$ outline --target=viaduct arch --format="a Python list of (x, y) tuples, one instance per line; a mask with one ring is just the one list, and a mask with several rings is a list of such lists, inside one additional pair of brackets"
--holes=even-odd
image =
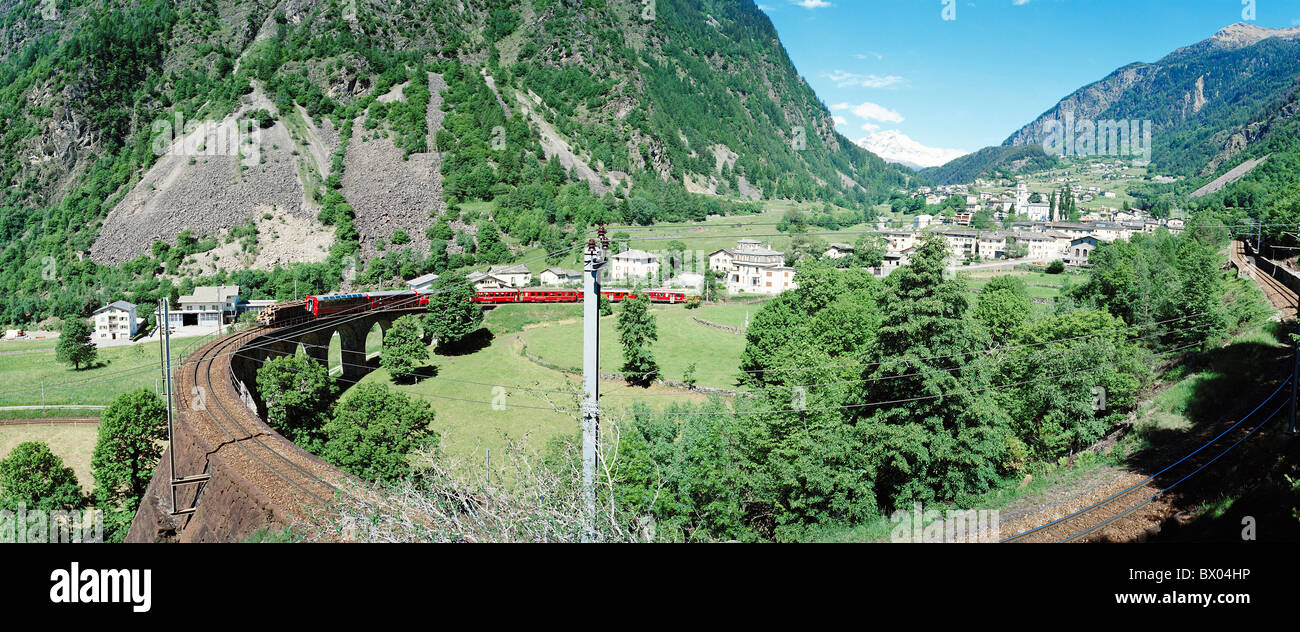
[[(353, 477), (288, 441), (265, 422), (266, 408), (256, 389), (257, 369), (269, 358), (302, 353), (328, 367), (329, 344), (336, 332), (340, 338), (344, 384), (359, 380), (375, 368), (367, 361), (366, 336), (376, 324), (385, 335), (395, 319), (403, 315), (424, 313), (422, 307), (316, 320), (280, 328), (258, 327), (228, 335), (199, 349), (175, 368), (176, 409), (172, 447), (162, 455), (126, 537), (129, 542), (245, 541), (261, 530), (280, 530), (297, 521), (319, 520), (325, 506), (358, 482)], [(174, 457), (176, 479), (204, 479), (175, 485), (169, 465)], [(173, 487), (179, 514), (172, 514)]]

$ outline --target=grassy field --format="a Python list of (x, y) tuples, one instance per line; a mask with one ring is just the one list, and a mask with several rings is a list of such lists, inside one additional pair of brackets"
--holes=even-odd
[[(1026, 283), (1030, 297), (1047, 299), (1052, 302), (1056, 301), (1068, 287), (1076, 287), (1086, 282), (1090, 275), (1086, 272), (1058, 274), (1054, 275), (1043, 272), (1035, 272), (1020, 270), (991, 270), (962, 273), (967, 277), (967, 284), (972, 289), (983, 289), (994, 277), (1008, 275), (1018, 277)], [(1034, 303), (1033, 307), (1035, 315), (1040, 317), (1051, 313), (1053, 307), (1051, 303), (1046, 304)]]
[[(692, 320), (691, 316), (697, 313), (707, 313), (705, 309), (687, 310), (679, 306), (661, 306), (650, 309), (657, 319), (659, 338), (654, 347), (654, 356), (664, 376), (670, 379), (682, 380), (689, 365), (695, 364), (698, 383), (702, 386), (733, 388), (740, 356), (746, 342), (743, 336), (708, 327)], [(534, 329), (523, 334), (530, 354), (567, 369), (580, 369), (582, 365), (582, 325), (579, 320)], [(615, 315), (601, 319), (601, 335), (605, 343), (601, 345), (601, 367), (606, 372), (618, 371), (622, 364), (622, 349), (618, 342), (616, 327), (617, 306)], [(757, 306), (747, 306), (755, 312)]]
[(42, 441), (49, 445), (52, 452), (63, 459), (65, 464), (74, 470), (83, 489), (89, 491), (94, 486), (90, 471), (90, 461), (97, 438), (98, 427), (90, 425), (37, 425), (9, 426), (0, 427), (0, 457), (7, 457), (12, 449), (20, 443), (30, 441)]
[(583, 304), (519, 304), (500, 306), (487, 312), (484, 321), (485, 326), (495, 335), (520, 332), (529, 327), (541, 324), (582, 318)]
[[(53, 346), (41, 352), (11, 354), (0, 356), (0, 399), (0, 405), (29, 405), (42, 403), (42, 379), (45, 386), (45, 402), (52, 405), (63, 404), (108, 404), (118, 394), (139, 387), (154, 388), (159, 374), (159, 342), (151, 342), (133, 345), (99, 348), (96, 365), (78, 371), (56, 361)], [(181, 362), (192, 345), (201, 344), (198, 338), (183, 338), (172, 341), (173, 367)]]
[[(540, 450), (551, 437), (564, 434), (576, 434), (578, 430), (577, 408), (581, 397), (581, 378), (543, 367), (520, 356), (520, 333), (495, 337), (490, 345), (473, 353), (457, 356), (433, 354), (429, 363), (436, 365), (437, 374), (413, 384), (394, 385), (384, 369), (377, 369), (362, 379), (362, 383), (377, 382), (429, 401), (437, 414), (434, 428), (444, 434), (443, 450), (451, 456), (481, 463), (486, 447), (498, 451), (513, 440), (522, 439), (532, 448)], [(602, 410), (613, 415), (639, 401), (657, 409), (669, 401), (703, 401), (703, 396), (657, 387), (646, 389), (629, 387), (621, 382), (604, 381), (602, 385)]]
[(727, 326), (745, 329), (747, 316), (750, 322), (762, 308), (763, 304), (715, 304), (703, 306), (689, 314), (704, 320)]
[(51, 349), (55, 348), (58, 342), (58, 337), (29, 340), (20, 340), (0, 341), (0, 354), (13, 351), (23, 351), (37, 349)]

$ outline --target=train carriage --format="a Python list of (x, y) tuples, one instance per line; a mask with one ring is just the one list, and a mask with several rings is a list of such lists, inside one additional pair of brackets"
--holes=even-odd
[(664, 303), (673, 304), (686, 302), (688, 299), (687, 293), (683, 290), (661, 289), (654, 289), (647, 292), (649, 300), (653, 303)]
[(427, 292), (422, 293), (416, 291), (406, 290), (404, 291), (383, 291), (366, 293), (369, 300), (369, 309), (390, 309), (413, 308), (428, 304)]
[(304, 309), (316, 317), (327, 316), (347, 312), (354, 313), (363, 311), (369, 307), (369, 299), (366, 293), (320, 296), (309, 296), (305, 298)]
[(637, 296), (629, 290), (625, 289), (613, 288), (612, 289), (602, 290), (601, 293), (603, 295), (612, 302), (618, 302), (624, 300), (637, 298)]
[(520, 291), (519, 302), (538, 303), (565, 303), (580, 302), (582, 299), (582, 292), (577, 290), (569, 289), (537, 288), (527, 288)]

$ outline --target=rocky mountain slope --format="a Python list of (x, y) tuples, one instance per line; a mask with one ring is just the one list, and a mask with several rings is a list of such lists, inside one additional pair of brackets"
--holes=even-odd
[[(292, 218), (296, 235), (333, 232), (331, 243), (286, 250), (291, 256), (252, 260), (327, 265), (321, 281), (328, 285), (348, 255), (384, 260), (372, 278), (389, 278), (437, 266), (507, 259), (511, 255), (491, 241), (501, 232), (517, 244), (559, 247), (593, 221), (657, 221), (720, 211), (717, 203), (690, 197), (817, 199), (866, 210), (911, 176), (835, 133), (831, 115), (791, 64), (768, 18), (749, 0), (429, 0), (383, 3), (372, 0), (109, 0), (89, 5), (70, 3), (48, 17), (37, 3), (13, 3), (0, 26), (0, 179), (5, 187), (0, 216), (0, 289), (7, 298), (0, 321), (85, 311), (114, 293), (132, 298), (126, 288), (156, 265), (174, 276), (206, 248), (270, 216)], [(194, 141), (195, 126), (239, 130), (250, 119), (257, 147)], [(67, 274), (51, 285), (38, 264), (49, 256)], [(271, 235), (259, 235), (258, 248), (279, 248)], [(187, 229), (199, 245), (177, 241)], [(465, 212), (464, 202), (488, 203)]]
[(1135, 63), (1119, 68), (1101, 80), (1082, 87), (1007, 138), (1001, 146), (989, 147), (933, 168), (920, 170), (921, 176), (941, 184), (967, 182), (996, 170), (1013, 171), (1022, 168), (1043, 168), (1053, 160), (1041, 151), (1055, 126), (1070, 117), (1075, 121), (1150, 121), (1152, 132), (1152, 170), (1162, 174), (1211, 177), (1241, 162), (1245, 151), (1296, 114), (1295, 96), (1300, 84), (1300, 28), (1272, 29), (1249, 24), (1235, 24), (1224, 28), (1206, 40), (1178, 49), (1155, 63)]
[(1178, 175), (1206, 175), (1222, 165), (1212, 159), (1227, 147), (1240, 141), (1234, 128), (1253, 122), (1268, 105), (1286, 97), (1295, 88), (1294, 81), (1300, 74), (1300, 28), (1271, 29), (1248, 24), (1236, 24), (1226, 27), (1208, 39), (1177, 50), (1153, 64), (1137, 63), (1120, 68), (1105, 78), (1073, 93), (1029, 124), (1011, 135), (1003, 145), (1041, 145), (1050, 131), (1048, 121), (1063, 121), (1068, 113), (1078, 120), (1149, 120), (1152, 125), (1152, 161), (1155, 171)]

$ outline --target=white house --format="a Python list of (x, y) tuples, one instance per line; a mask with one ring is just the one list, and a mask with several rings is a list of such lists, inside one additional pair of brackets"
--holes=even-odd
[(106, 340), (133, 339), (137, 331), (137, 325), (136, 306), (131, 303), (119, 300), (93, 311), (94, 329), (95, 337)]
[(886, 231), (881, 231), (879, 236), (887, 242), (889, 250), (897, 252), (905, 251), (914, 247), (916, 243), (916, 233), (908, 230), (888, 230)]
[(870, 269), (875, 277), (882, 278), (886, 277), (899, 267), (910, 264), (910, 256), (915, 251), (913, 247), (901, 252), (888, 252), (884, 255), (880, 266)]
[(785, 290), (798, 288), (794, 281), (795, 269), (787, 266), (775, 266), (743, 261), (738, 261), (728, 275), (726, 285), (729, 292), (742, 292), (762, 294), (779, 294)]
[(583, 282), (582, 272), (578, 271), (559, 268), (548, 268), (540, 273), (539, 278), (540, 283), (545, 286), (559, 286), (575, 284), (579, 284)]
[(1075, 266), (1089, 266), (1091, 253), (1098, 247), (1100, 242), (1095, 237), (1089, 236), (1073, 239), (1064, 258), (1064, 263)]
[(191, 295), (181, 296), (178, 301), (180, 308), (170, 312), (169, 326), (217, 326), (234, 318), (237, 313), (239, 298), (239, 286), (197, 286)]
[(1006, 256), (1008, 233), (1003, 231), (990, 231), (988, 232), (979, 232), (977, 239), (977, 253), (982, 257), (992, 259)]
[(512, 265), (501, 265), (491, 266), (487, 272), (488, 275), (495, 277), (512, 287), (524, 287), (530, 284), (532, 277), (532, 273), (526, 266), (519, 264)]
[(1027, 257), (1032, 260), (1046, 260), (1062, 258), (1069, 244), (1069, 238), (1057, 233), (1031, 232), (1016, 232), (1012, 235), (1018, 243), (1024, 244), (1027, 248)]
[(921, 214), (914, 217), (913, 227), (918, 230), (928, 227), (933, 221), (933, 215)]
[(473, 284), (476, 290), (479, 291), (490, 289), (502, 289), (512, 287), (508, 282), (485, 272), (479, 271), (475, 271), (467, 274), (467, 281)]
[(644, 251), (635, 249), (610, 256), (611, 265), (607, 266), (610, 278), (616, 280), (639, 279), (648, 279), (657, 277), (660, 265), (657, 255)]
[(1046, 203), (1034, 203), (1030, 202), (1023, 206), (1017, 206), (1020, 212), (1026, 214), (1031, 221), (1041, 222), (1049, 220), (1050, 204)]
[(945, 237), (949, 244), (950, 255), (958, 259), (963, 259), (978, 253), (978, 238), (981, 232), (971, 229), (943, 227), (934, 231)]
[(842, 243), (830, 243), (828, 249), (823, 256), (827, 258), (838, 259), (848, 256), (852, 256), (854, 252), (854, 247), (850, 245)]
[[(797, 287), (794, 281), (794, 269), (784, 266), (785, 258), (784, 253), (764, 247), (759, 241), (751, 239), (739, 240), (736, 249), (722, 249), (709, 255), (710, 269), (724, 273), (724, 282), (729, 292), (744, 292), (766, 294), (778, 294), (785, 290)], [(851, 253), (852, 248), (844, 244), (836, 244)]]

